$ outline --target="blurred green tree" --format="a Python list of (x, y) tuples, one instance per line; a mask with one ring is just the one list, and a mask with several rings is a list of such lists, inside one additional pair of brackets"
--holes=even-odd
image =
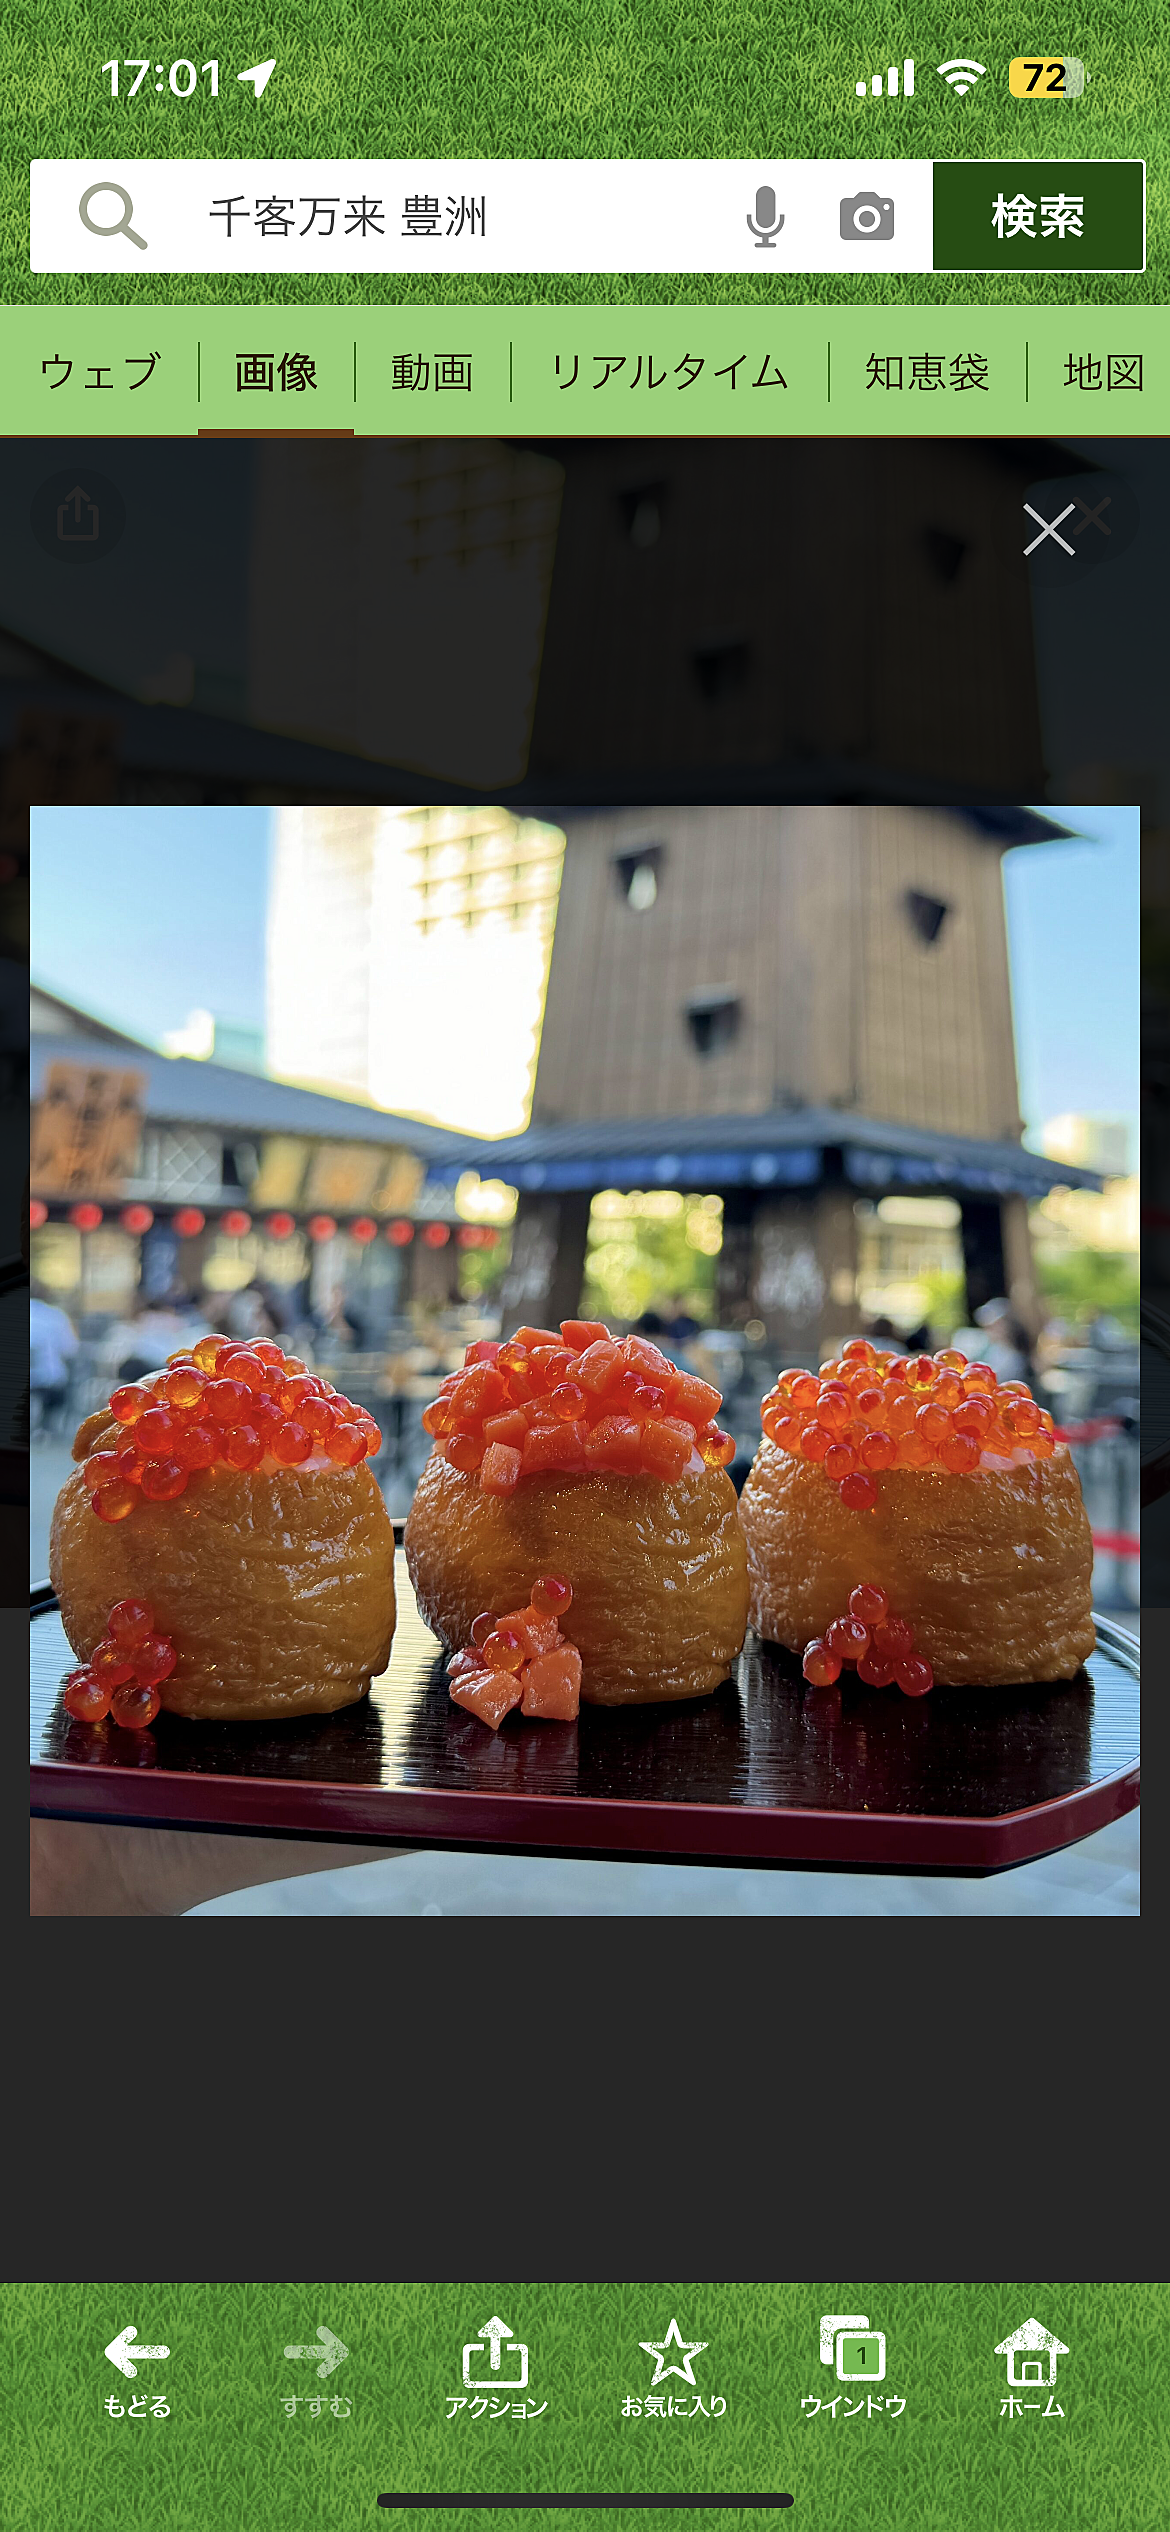
[(1136, 1338), (1139, 1325), (1140, 1276), (1137, 1259), (1131, 1254), (1113, 1254), (1085, 1246), (1057, 1254), (1037, 1254), (1037, 1281), (1043, 1301), (1051, 1314), (1074, 1322), (1090, 1320), (1103, 1312), (1112, 1315)]
[(461, 1248), (459, 1256), (459, 1294), (461, 1300), (483, 1302), (490, 1305), (494, 1300), (511, 1256), (511, 1230), (502, 1230), (494, 1247)]
[(593, 1200), (586, 1262), (583, 1307), (587, 1313), (609, 1320), (634, 1320), (650, 1307), (682, 1309), (704, 1324), (715, 1318), (716, 1260), (722, 1241), (722, 1203), (717, 1197), (658, 1190), (646, 1193), (606, 1191)]

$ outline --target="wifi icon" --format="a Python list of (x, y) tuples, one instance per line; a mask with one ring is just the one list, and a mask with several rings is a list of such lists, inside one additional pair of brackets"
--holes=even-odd
[(986, 67), (971, 59), (956, 59), (938, 66), (938, 75), (943, 77), (957, 94), (963, 95), (975, 84), (978, 78), (986, 74)]

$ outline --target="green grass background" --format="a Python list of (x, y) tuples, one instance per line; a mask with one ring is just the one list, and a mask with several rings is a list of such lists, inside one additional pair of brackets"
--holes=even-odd
[[(403, 0), (376, 10), (348, 0), (276, 0), (266, 9), (246, 0), (157, 0), (139, 33), (119, 0), (7, 0), (3, 164), (4, 297), (48, 302), (277, 300), (499, 302), (828, 301), (1163, 301), (1167, 296), (1170, 19), (1156, 0), (1037, 12), (1030, 0), (984, 0), (980, 8), (858, 6), (822, 0), (786, 12), (768, 0), (578, 0)], [(28, 165), (33, 156), (249, 154), (512, 157), (1140, 155), (1148, 160), (1150, 263), (1146, 275), (1041, 277), (568, 275), (292, 277), (29, 275)], [(153, 70), (136, 99), (111, 102), (101, 62), (149, 49), (153, 60), (220, 58), (220, 100), (203, 81), (189, 102), (153, 94)], [(1007, 95), (1007, 61), (1032, 49), (1069, 51), (1084, 60), (1091, 82), (1081, 101), (1029, 103)], [(854, 80), (909, 53), (917, 60), (916, 98), (895, 105), (856, 98)], [(935, 75), (938, 62), (974, 52), (989, 74), (963, 99)], [(235, 72), (275, 54), (278, 66), (260, 103)]]
[[(970, 2532), (1163, 2532), (1170, 2519), (1166, 2288), (1134, 2285), (914, 2285), (818, 2285), (28, 2285), (4, 2290), (8, 2388), (2, 2522), (28, 2532), (349, 2532), (441, 2522), (445, 2532), (485, 2532), (482, 2516), (394, 2517), (376, 2509), (378, 2491), (653, 2489), (792, 2492), (792, 2514), (720, 2517), (732, 2532)], [(829, 2400), (842, 2388), (818, 2359), (819, 2314), (841, 2309), (863, 2311), (888, 2337), (886, 2393), (907, 2400), (900, 2419), (805, 2415), (803, 2395)], [(530, 2347), (530, 2398), (549, 2405), (539, 2420), (447, 2418), (446, 2395), (460, 2391), (461, 2348), (497, 2312)], [(695, 2385), (728, 2401), (723, 2419), (621, 2419), (622, 2397), (646, 2393), (652, 2369), (638, 2342), (661, 2337), (673, 2315), (684, 2338), (710, 2343), (695, 2363)], [(1032, 2313), (1069, 2345), (1055, 2387), (1065, 2418), (1000, 2418), (1007, 2368), (994, 2345)], [(126, 2386), (101, 2353), (126, 2322), (173, 2351)], [(342, 2337), (351, 2355), (323, 2387), (308, 2364), (285, 2361), (283, 2345), (308, 2341), (321, 2321)], [(164, 2383), (172, 2414), (164, 2421), (108, 2419), (101, 2404), (113, 2388), (125, 2400)], [(350, 2419), (286, 2417), (280, 2395), (321, 2391), (353, 2400)], [(1005, 2189), (1044, 2185), (1042, 2160), (1005, 2172)], [(646, 2518), (622, 2512), (604, 2519), (614, 2532), (645, 2532)], [(668, 2516), (662, 2532), (694, 2532), (695, 2518)]]

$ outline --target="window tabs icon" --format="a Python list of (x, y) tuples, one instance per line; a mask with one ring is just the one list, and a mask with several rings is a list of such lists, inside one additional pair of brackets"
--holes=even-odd
[(886, 2342), (884, 2333), (870, 2329), (867, 2316), (824, 2315), (820, 2322), (820, 2356), (823, 2364), (834, 2366), (837, 2379), (845, 2383), (862, 2380), (879, 2381), (886, 2377)]

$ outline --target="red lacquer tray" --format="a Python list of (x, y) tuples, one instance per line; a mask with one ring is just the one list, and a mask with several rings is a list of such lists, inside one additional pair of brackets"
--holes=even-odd
[(938, 1689), (920, 1700), (847, 1682), (841, 1698), (806, 1688), (794, 1658), (751, 1637), (731, 1679), (710, 1698), (622, 1711), (583, 1707), (577, 1725), (534, 1724), (509, 1716), (497, 1736), (449, 1700), (437, 1641), (420, 1622), (400, 1549), (396, 1574), (399, 1614), (390, 1666), (364, 1701), (338, 1714), (278, 1725), (191, 1724), (164, 1712), (144, 1735), (75, 1723), (60, 1705), (60, 1677), (74, 1662), (48, 1588), (32, 1596), (32, 1809), (43, 1816), (400, 1844), (612, 1857), (973, 1874), (992, 1872), (1069, 1845), (1138, 1803), (1138, 1645), (1119, 1628), (1098, 1618), (1098, 1648), (1076, 1680), (1015, 1690)]

